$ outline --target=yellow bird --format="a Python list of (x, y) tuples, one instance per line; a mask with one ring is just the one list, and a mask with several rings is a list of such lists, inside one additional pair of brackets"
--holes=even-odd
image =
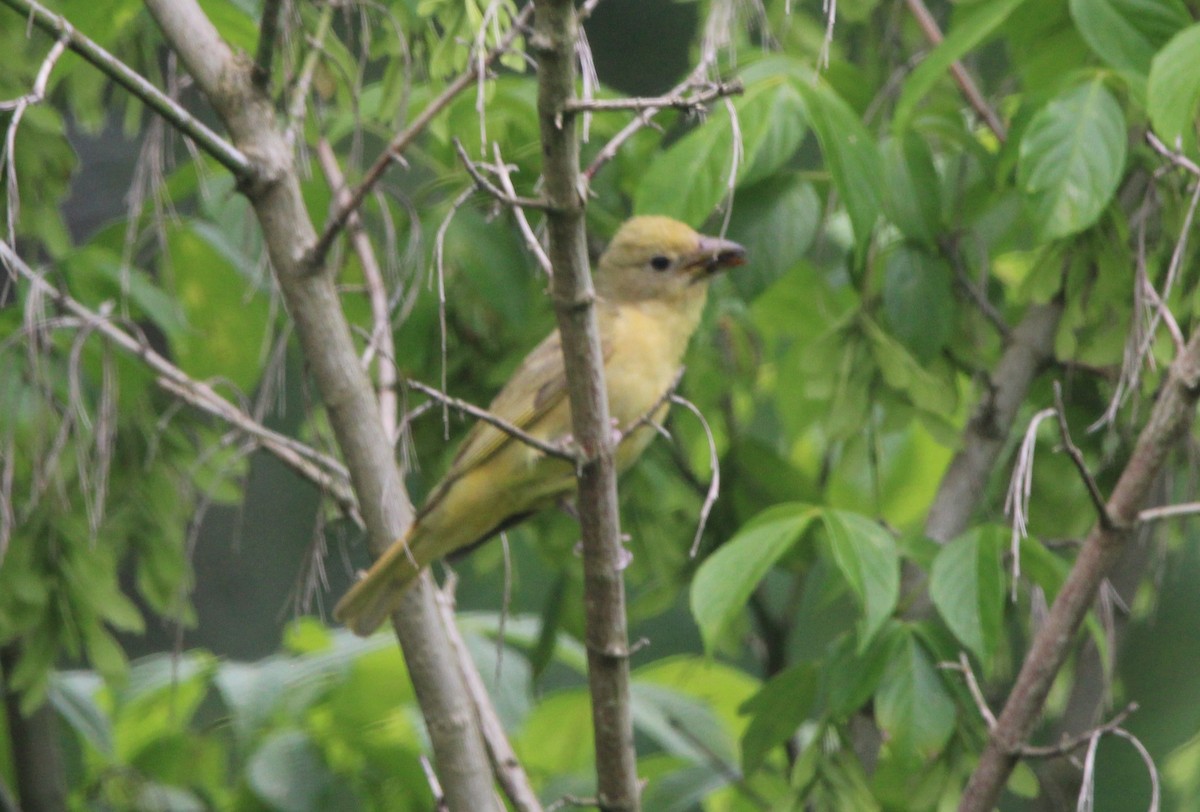
[[(701, 318), (709, 280), (719, 270), (744, 263), (745, 249), (732, 241), (700, 235), (683, 223), (662, 216), (643, 216), (623, 224), (600, 259), (595, 276), (597, 319), (603, 351), (610, 415), (622, 433), (647, 417), (658, 423), (670, 406), (662, 399), (677, 375), (686, 347)], [(478, 421), (469, 432), (447, 472), (426, 501), (405, 538), (395, 542), (337, 604), (334, 615), (360, 636), (371, 633), (399, 604), (403, 592), (424, 566), (457, 550), (469, 547), (561, 500), (575, 489), (575, 474), (569, 462), (545, 454), (489, 424)], [(487, 410), (548, 443), (562, 443), (571, 436), (571, 421), (559, 332), (554, 331), (526, 357)], [(628, 469), (652, 439), (654, 428), (647, 424), (624, 436), (615, 454), (618, 471)]]

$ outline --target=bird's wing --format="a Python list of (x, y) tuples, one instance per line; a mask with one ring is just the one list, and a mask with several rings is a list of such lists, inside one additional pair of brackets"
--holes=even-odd
[[(528, 354), (489, 406), (488, 411), (523, 430), (537, 435), (536, 424), (566, 396), (566, 382), (559, 332), (555, 330)], [(448, 483), (485, 462), (509, 442), (521, 442), (496, 427), (479, 420), (468, 433), (444, 479)], [(602, 345), (603, 358), (606, 362), (612, 352), (605, 341)], [(539, 437), (549, 441), (559, 439), (552, 437)]]

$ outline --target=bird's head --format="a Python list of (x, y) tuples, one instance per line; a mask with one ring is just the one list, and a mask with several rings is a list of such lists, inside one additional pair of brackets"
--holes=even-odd
[(703, 297), (708, 280), (721, 269), (744, 264), (746, 251), (742, 246), (729, 240), (701, 235), (682, 222), (663, 216), (642, 216), (630, 219), (621, 226), (600, 259), (595, 279), (598, 295), (610, 301), (639, 301), (653, 299), (666, 300)]

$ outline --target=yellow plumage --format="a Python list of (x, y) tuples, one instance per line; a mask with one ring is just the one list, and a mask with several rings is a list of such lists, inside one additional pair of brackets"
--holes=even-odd
[[(699, 235), (683, 223), (664, 217), (638, 217), (624, 223), (601, 258), (595, 275), (597, 319), (603, 352), (610, 413), (620, 431), (632, 426), (658, 403), (674, 379), (703, 309), (709, 277), (718, 270), (743, 262), (744, 250), (735, 243)], [(393, 544), (336, 606), (334, 616), (360, 635), (370, 634), (398, 605), (405, 587), (431, 562), (479, 541), (572, 493), (576, 482), (570, 464), (546, 455), (482, 421), (470, 430), (444, 479), (434, 489), (405, 538)], [(559, 333), (555, 330), (528, 355), (487, 409), (543, 441), (560, 442), (572, 433)], [(625, 437), (615, 453), (618, 469), (623, 471), (636, 460), (653, 436), (653, 427), (646, 426)], [(662, 419), (668, 407), (664, 403), (653, 418)]]

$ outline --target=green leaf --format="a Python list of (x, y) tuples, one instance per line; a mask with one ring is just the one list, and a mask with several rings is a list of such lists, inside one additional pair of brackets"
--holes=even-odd
[[(709, 120), (680, 139), (654, 160), (638, 183), (633, 207), (638, 214), (660, 214), (670, 216), (698, 226), (712, 213), (728, 192), (730, 171), (733, 166), (734, 123), (725, 107), (719, 106)], [(805, 131), (804, 111), (797, 90), (785, 76), (774, 76), (750, 85), (743, 96), (733, 102), (742, 151), (738, 164), (737, 183), (752, 183), (771, 174), (789, 159), (800, 143)]]
[(1035, 115), (1021, 140), (1018, 161), (1018, 181), (1035, 225), (1043, 239), (1049, 240), (1074, 234), (1094, 224), (1115, 193), (1124, 166), (1126, 153), (1126, 128), (1121, 108), (1099, 78), (1061, 93)]
[(850, 634), (842, 635), (831, 648), (821, 673), (823, 702), (835, 720), (845, 720), (862, 708), (876, 691), (885, 671), (892, 659), (892, 655), (901, 640), (899, 623), (889, 620), (865, 651), (861, 652)]
[(940, 182), (929, 147), (923, 139), (910, 131), (885, 140), (882, 149), (884, 168), (884, 205), (889, 218), (909, 240), (926, 245), (934, 244), (941, 225)]
[(1070, 12), (1076, 28), (1095, 54), (1112, 67), (1145, 76), (1149, 72), (1154, 55), (1165, 42), (1192, 21), (1185, 5), (1178, 0), (1070, 0)]
[(820, 200), (810, 184), (801, 180), (798, 174), (786, 173), (765, 180), (739, 193), (730, 221), (729, 236), (744, 245), (752, 261), (728, 275), (743, 299), (751, 300), (799, 262), (812, 243), (822, 216)]
[(333, 776), (322, 760), (320, 754), (307, 734), (296, 730), (282, 730), (271, 734), (255, 752), (246, 767), (248, 784), (258, 798), (272, 809), (281, 812), (312, 812), (325, 808), (322, 798), (332, 786)]
[(895, 541), (890, 534), (876, 522), (858, 514), (836, 510), (826, 510), (821, 515), (829, 537), (834, 561), (845, 578), (863, 610), (864, 615), (859, 634), (859, 652), (864, 651), (875, 635), (892, 614), (899, 598), (899, 557)]
[(700, 629), (707, 653), (711, 653), (726, 630), (743, 609), (754, 589), (774, 564), (791, 548), (818, 513), (817, 509), (806, 504), (793, 503), (771, 507), (746, 524), (737, 534), (702, 563), (693, 580), (690, 596), (692, 613)]
[(918, 104), (956, 61), (985, 41), (1025, 0), (986, 0), (973, 6), (957, 20), (947, 33), (945, 38), (922, 62), (905, 81), (896, 106), (892, 128), (894, 132), (901, 132), (908, 128)]
[(893, 388), (906, 394), (914, 406), (937, 415), (951, 415), (957, 407), (958, 395), (952, 375), (939, 375), (919, 363), (907, 349), (864, 315), (859, 320), (866, 335), (870, 341), (870, 348), (885, 382)]
[(179, 365), (191, 376), (203, 380), (220, 377), (230, 381), (246, 393), (257, 383), (261, 372), (264, 342), (270, 321), (268, 305), (263, 298), (253, 293), (223, 244), (214, 242), (217, 237), (200, 223), (195, 228), (185, 225), (170, 230), (168, 242), (178, 295), (191, 330), (190, 334), (174, 348)]
[(954, 325), (955, 307), (950, 270), (945, 262), (919, 249), (902, 245), (889, 253), (885, 263), (882, 296), (883, 311), (891, 334), (900, 340), (918, 361), (926, 362), (940, 353), (947, 343)]
[(995, 651), (1000, 637), (1003, 612), (1004, 584), (1000, 553), (1005, 541), (1003, 527), (983, 527), (974, 529), (945, 545), (931, 567), (929, 590), (932, 601), (951, 631), (977, 658), (986, 663)]
[(816, 699), (820, 673), (813, 663), (800, 663), (776, 675), (756, 694), (741, 706), (741, 711), (752, 718), (741, 739), (741, 761), (744, 774), (750, 775), (761, 766), (770, 750), (789, 738), (811, 712)]
[(1200, 49), (1200, 22), (1185, 29), (1173, 37), (1153, 58), (1148, 79), (1148, 112), (1155, 131), (1162, 141), (1173, 148), (1181, 140), (1185, 149), (1190, 152), (1196, 147), (1195, 121), (1197, 104), (1200, 99), (1200, 61), (1195, 58)]
[(955, 706), (920, 642), (909, 632), (903, 636), (901, 643), (893, 655), (875, 696), (876, 719), (887, 738), (887, 745), (897, 757), (916, 763), (924, 762), (938, 755), (950, 739), (955, 727)]
[(102, 686), (102, 680), (92, 671), (57, 672), (51, 679), (47, 698), (55, 709), (79, 736), (106, 757), (113, 754), (113, 741), (112, 726), (108, 717), (96, 702), (96, 695)]
[(859, 116), (826, 84), (801, 81), (796, 83), (803, 97), (810, 122), (819, 141), (824, 159), (839, 193), (845, 202), (854, 232), (856, 249), (861, 255), (869, 241), (882, 205), (880, 180), (883, 176), (883, 163), (874, 139), (864, 126)]

